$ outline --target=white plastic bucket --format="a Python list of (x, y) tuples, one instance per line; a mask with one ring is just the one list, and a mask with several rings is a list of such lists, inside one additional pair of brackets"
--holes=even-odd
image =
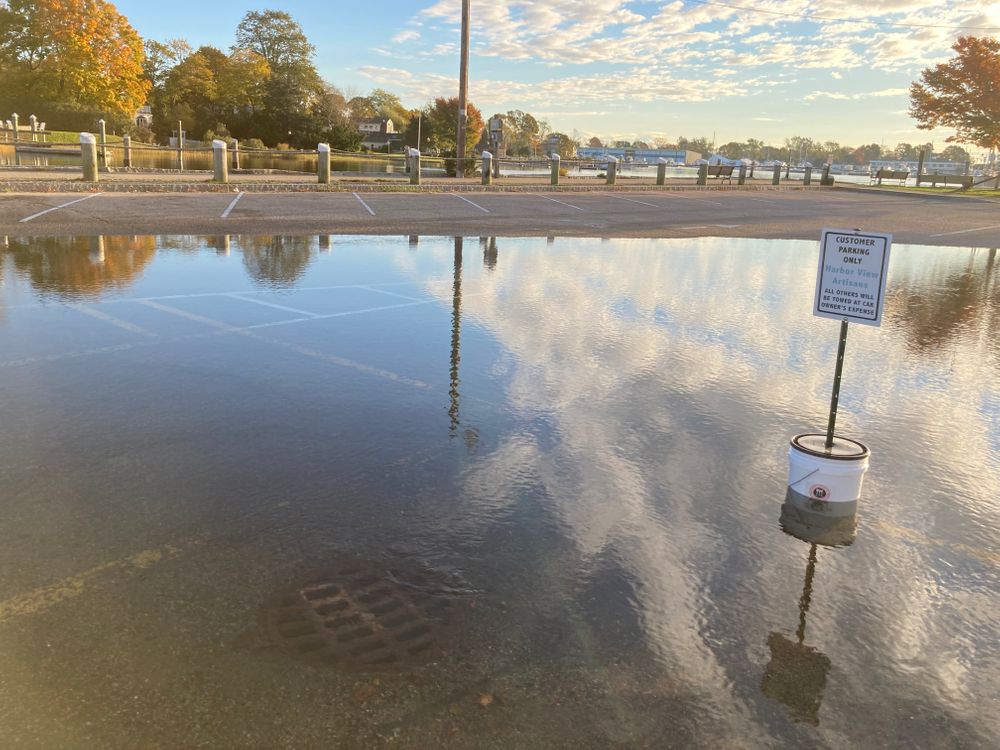
[(870, 452), (862, 443), (841, 437), (835, 437), (833, 448), (827, 449), (825, 445), (826, 435), (808, 433), (796, 436), (790, 441), (789, 456), (789, 489), (807, 500), (824, 504), (855, 504), (860, 496), (864, 475), (868, 469)]

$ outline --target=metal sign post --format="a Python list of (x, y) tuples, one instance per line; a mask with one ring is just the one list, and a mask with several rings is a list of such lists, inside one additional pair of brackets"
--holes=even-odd
[(885, 288), (892, 235), (854, 230), (823, 229), (822, 233), (813, 314), (817, 316), (841, 320), (841, 326), (825, 446), (828, 451), (833, 448), (836, 421), (849, 321), (880, 327), (883, 312)]

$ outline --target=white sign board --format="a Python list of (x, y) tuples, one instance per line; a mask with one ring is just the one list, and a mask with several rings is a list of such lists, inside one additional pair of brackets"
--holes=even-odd
[(847, 230), (822, 229), (814, 308), (813, 312), (816, 316), (876, 326), (881, 325), (885, 289), (891, 243), (891, 234)]

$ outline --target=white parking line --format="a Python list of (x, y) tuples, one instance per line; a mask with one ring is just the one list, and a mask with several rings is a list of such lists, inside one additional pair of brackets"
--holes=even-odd
[(49, 213), (101, 195), (103, 193), (94, 193), (39, 212), (24, 218), (19, 221), (19, 223), (25, 223)]
[(1000, 225), (993, 225), (991, 226), (981, 227), (962, 230), (930, 235), (933, 238), (957, 235), (990, 230), (1000, 228)]
[(716, 205), (722, 205), (722, 202), (701, 199), (679, 194), (674, 191), (667, 191), (662, 195), (673, 198), (678, 198)]
[(582, 208), (544, 195), (537, 194), (538, 196), (550, 201), (572, 208), (579, 211), (586, 211)]
[(220, 218), (224, 219), (228, 218), (229, 215), (236, 205), (244, 195), (245, 193), (241, 191), (237, 193), (237, 194), (222, 214)]
[(103, 312), (92, 307), (73, 305), (72, 309), (94, 318), (110, 324), (127, 331), (141, 335), (153, 337), (155, 334), (137, 325), (120, 319)]
[(611, 197), (617, 198), (621, 200), (646, 206), (657, 208), (663, 207), (659, 205), (636, 200), (635, 199), (625, 198), (621, 196), (612, 194)]
[(358, 286), (357, 288), (402, 299), (415, 302), (423, 301), (411, 296), (403, 295), (397, 293), (368, 286)]
[(368, 212), (371, 216), (375, 216), (376, 214), (374, 210), (356, 193), (352, 193), (354, 196)]
[[(129, 351), (166, 343), (176, 343), (229, 334), (241, 334), (248, 335), (257, 330), (358, 315), (393, 310), (415, 306), (437, 304), (439, 300), (433, 299), (313, 316), (260, 324), (240, 328), (206, 318), (164, 305), (160, 305), (150, 299), (132, 299), (127, 301), (135, 302), (211, 326), (213, 330), (199, 333), (182, 335), (169, 338), (157, 337), (138, 342), (24, 358), (14, 360), (0, 361), (0, 369), (14, 368), (77, 358)], [(339, 288), (356, 288), (352, 286)], [(470, 294), (462, 297), (469, 298)]]
[(309, 317), (319, 317), (318, 314), (261, 300), (243, 296), (236, 293), (230, 293), (223, 296), (243, 301), (296, 314)]
[(449, 194), (466, 202), (480, 210), (486, 213), (490, 213), (490, 211), (482, 206), (456, 193), (451, 193)]
[(148, 300), (140, 300), (139, 304), (197, 322), (228, 332), (235, 332), (240, 329), (231, 325), (179, 309)]

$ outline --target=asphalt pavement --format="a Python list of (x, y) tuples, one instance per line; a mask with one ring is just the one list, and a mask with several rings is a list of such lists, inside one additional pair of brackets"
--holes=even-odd
[(823, 227), (856, 228), (893, 233), (895, 241), (930, 245), (1000, 247), (1000, 200), (936, 194), (914, 195), (856, 187), (768, 189), (670, 188), (663, 189), (563, 190), (541, 186), (523, 186), (517, 191), (475, 189), (466, 183), (449, 192), (446, 184), (420, 192), (404, 192), (349, 190), (313, 192), (250, 192), (233, 185), (225, 192), (102, 192), (99, 184), (93, 192), (12, 192), (0, 195), (0, 236), (192, 234), (326, 234), (653, 237), (715, 236), (802, 239), (816, 239)]

